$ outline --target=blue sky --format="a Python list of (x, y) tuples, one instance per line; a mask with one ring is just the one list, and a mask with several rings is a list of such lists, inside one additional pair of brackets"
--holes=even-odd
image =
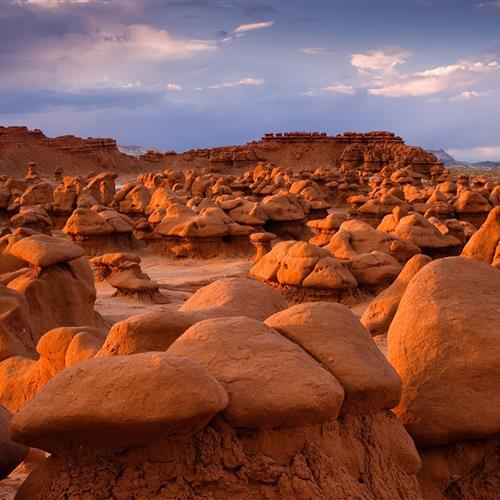
[(23, 124), (44, 130), (50, 136), (72, 133), (83, 136), (112, 136), (123, 144), (136, 144), (180, 151), (194, 147), (236, 144), (259, 138), (265, 131), (314, 130), (336, 133), (344, 131), (391, 130), (404, 137), (408, 143), (431, 148), (443, 147), (463, 160), (500, 160), (500, 1), (397, 1), (311, 1), (123, 0), (0, 0), (0, 124)]

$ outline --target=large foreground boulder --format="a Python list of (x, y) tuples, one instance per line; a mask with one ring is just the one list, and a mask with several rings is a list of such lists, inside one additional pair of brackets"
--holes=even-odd
[(275, 331), (256, 320), (243, 317), (209, 319), (198, 322), (173, 343), (168, 352), (189, 357), (208, 370), (223, 384), (229, 395), (229, 405), (222, 415), (233, 427), (241, 428), (262, 429), (320, 423), (336, 418), (342, 406), (344, 391), (338, 380), (293, 343), (278, 335)]
[(401, 392), (401, 383), (397, 374), (379, 350), (368, 332), (350, 310), (344, 305), (326, 302), (298, 304), (268, 318), (265, 323), (304, 349), (314, 358), (323, 364), (341, 383), (345, 391), (345, 397), (342, 412), (357, 413), (375, 412), (385, 408), (391, 409), (398, 404)]
[[(268, 499), (343, 498), (423, 499), (416, 475), (421, 463), (412, 440), (391, 411), (373, 407), (374, 397), (366, 392), (366, 410), (358, 400), (358, 414), (342, 412), (344, 389), (335, 375), (309, 352), (260, 321), (246, 317), (218, 318), (197, 322), (173, 343), (168, 351), (124, 356), (99, 357), (64, 370), (43, 388), (13, 419), (12, 436), (21, 442), (48, 450), (53, 454), (30, 475), (18, 492), (18, 499), (53, 499), (69, 495), (96, 498), (207, 498)], [(334, 369), (347, 368), (339, 353), (355, 353), (353, 376), (343, 372), (345, 384), (358, 380), (371, 385), (378, 395), (377, 385), (355, 370), (365, 363), (370, 374), (378, 375), (375, 352), (366, 353), (367, 342), (357, 349), (354, 341), (347, 341), (353, 349), (344, 348), (341, 335), (329, 337), (319, 321), (321, 347), (338, 360)], [(372, 342), (368, 333), (364, 331), (366, 341)], [(352, 314), (344, 309), (339, 314)]]
[(126, 356), (97, 358), (80, 364), (66, 370), (53, 379), (26, 405), (15, 416), (11, 425), (11, 435), (14, 440), (56, 453), (71, 444), (105, 443), (108, 447), (144, 444), (160, 433), (166, 436), (183, 432), (194, 433), (203, 428), (212, 417), (227, 406), (227, 396), (224, 390), (211, 374), (189, 359), (171, 354), (155, 352)]
[(448, 257), (428, 264), (416, 274), (407, 287), (388, 333), (388, 358), (403, 380), (403, 393), (400, 405), (395, 411), (419, 446), (446, 444), (462, 439), (481, 438), (500, 432), (500, 306), (500, 271), (482, 262), (462, 257)]

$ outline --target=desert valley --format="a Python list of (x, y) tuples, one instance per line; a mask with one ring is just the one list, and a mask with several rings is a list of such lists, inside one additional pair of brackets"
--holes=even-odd
[(500, 500), (500, 35), (500, 0), (0, 0), (0, 500)]
[(500, 490), (499, 460), (500, 184), (486, 176), (455, 175), (431, 154), (388, 132), (328, 134), (299, 132), (271, 133), (241, 146), (129, 156), (119, 151), (113, 139), (48, 138), (40, 131), (17, 126), (0, 128), (0, 427), (0, 497), (24, 499), (87, 498), (254, 498), (493, 499)]

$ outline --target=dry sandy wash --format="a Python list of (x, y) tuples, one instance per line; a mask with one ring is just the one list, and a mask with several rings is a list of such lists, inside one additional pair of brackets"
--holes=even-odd
[(317, 133), (267, 134), (259, 141), (229, 148), (149, 155), (136, 159), (119, 153), (113, 140), (48, 139), (40, 132), (16, 127), (0, 129), (0, 204), (0, 499), (87, 499), (425, 499), (492, 500), (500, 497), (500, 185), (484, 176), (454, 175), (430, 154), (387, 132), (347, 133), (333, 137)]

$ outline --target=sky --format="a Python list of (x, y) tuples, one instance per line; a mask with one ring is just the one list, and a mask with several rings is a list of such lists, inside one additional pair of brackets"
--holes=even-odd
[(463, 161), (500, 160), (500, 0), (391, 0), (302, 1), (202, 0), (0, 0), (0, 125), (25, 125), (43, 130), (49, 136), (73, 134), (85, 137), (115, 137), (120, 144), (150, 146), (158, 149), (182, 151), (193, 148), (238, 144), (257, 139), (267, 131), (324, 131), (332, 135), (347, 131), (392, 130), (409, 143), (432, 149), (443, 148)]

